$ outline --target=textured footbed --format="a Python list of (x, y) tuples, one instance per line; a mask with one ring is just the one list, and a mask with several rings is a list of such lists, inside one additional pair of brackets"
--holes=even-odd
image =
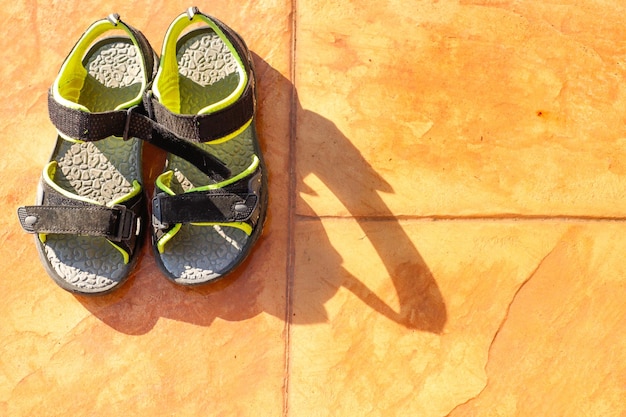
[[(54, 181), (62, 188), (74, 194), (105, 204), (131, 192), (133, 180), (141, 181), (141, 143), (136, 139), (125, 141), (119, 138), (111, 137), (92, 143), (75, 143), (59, 138), (52, 159), (58, 163)], [(67, 290), (84, 293), (103, 293), (113, 289), (123, 282), (132, 267), (132, 263), (124, 264), (122, 254), (102, 237), (49, 234), (40, 248), (48, 270), (57, 283)], [(109, 110), (136, 97), (141, 90), (142, 74), (139, 56), (135, 47), (128, 38), (107, 38), (93, 45), (83, 62), (88, 73), (78, 101), (92, 112)]]
[[(171, 278), (180, 283), (190, 285), (202, 283), (219, 278), (243, 260), (257, 236), (254, 232), (251, 237), (239, 229), (226, 226), (204, 226), (184, 224), (178, 232), (165, 246), (164, 253), (158, 254), (162, 266)], [(177, 50), (181, 107), (180, 112), (184, 114), (196, 114), (200, 109), (225, 98), (237, 87), (240, 79), (237, 70), (239, 65), (226, 45), (211, 28), (199, 28), (188, 33), (177, 42)], [(255, 154), (260, 157), (253, 120), (250, 126), (237, 136), (221, 144), (197, 144), (220, 159), (230, 168), (233, 175), (240, 173), (250, 166)], [(169, 154), (167, 168), (174, 171), (171, 187), (177, 195), (192, 188), (206, 185), (214, 182), (185, 160)]]

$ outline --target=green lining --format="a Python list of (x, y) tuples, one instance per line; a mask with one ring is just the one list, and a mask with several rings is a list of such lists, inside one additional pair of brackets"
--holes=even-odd
[(114, 206), (114, 205), (122, 203), (129, 200), (134, 197), (138, 195), (142, 192), (142, 187), (138, 180), (133, 180), (132, 184), (133, 188), (129, 193), (122, 196), (115, 200), (110, 201), (106, 205), (110, 207)]
[(130, 259), (130, 255), (122, 248), (111, 241), (107, 239), (108, 244), (109, 243), (122, 254), (124, 264), (128, 264)]
[(57, 133), (60, 137), (69, 142), (81, 144), (86, 142), (78, 139), (72, 138), (66, 135), (61, 132), (57, 131)]
[(249, 237), (252, 232), (252, 227), (248, 223), (242, 222), (230, 222), (226, 223), (214, 222), (207, 222), (205, 223), (190, 223), (191, 225), (198, 226), (204, 226), (202, 227), (211, 226), (223, 226), (236, 228), (241, 230), (245, 232)]
[(45, 183), (52, 188), (57, 192), (68, 198), (92, 204), (98, 205), (102, 205), (102, 204), (92, 199), (74, 194), (62, 188), (54, 182), (54, 178), (58, 164), (57, 161), (52, 161), (46, 165), (43, 172), (42, 177)]
[(180, 113), (179, 74), (176, 50), (178, 39), (186, 28), (195, 23), (204, 23), (216, 33), (229, 49), (238, 64), (237, 71), (240, 77), (239, 83), (229, 96), (222, 100), (202, 108), (197, 114), (209, 114), (225, 108), (236, 102), (243, 93), (248, 81), (248, 77), (241, 58), (220, 28), (209, 18), (197, 13), (191, 20), (185, 12), (173, 21), (167, 31), (163, 45), (159, 69), (153, 84), (153, 92), (156, 98), (169, 110), (176, 113)]
[[(255, 155), (253, 155), (252, 163), (243, 171), (237, 175), (218, 183), (192, 188), (184, 192), (184, 193), (211, 190), (222, 188), (242, 179), (251, 174), (257, 169), (260, 163), (260, 159)], [(159, 175), (156, 180), (156, 186), (161, 190), (172, 196), (177, 194), (171, 189), (171, 181), (174, 175), (174, 171), (170, 170)]]
[(238, 181), (253, 173), (258, 167), (260, 162), (259, 158), (255, 155), (253, 155), (253, 160), (249, 167), (237, 175), (230, 178), (221, 182), (198, 187), (189, 189), (187, 192), (205, 191), (217, 189), (222, 188), (233, 183)]
[(174, 172), (171, 169), (159, 175), (156, 180), (156, 186), (161, 190), (172, 196), (176, 194), (174, 192), (170, 187)]
[[(53, 96), (56, 101), (65, 106), (70, 108), (88, 112), (91, 111), (85, 106), (78, 103), (81, 90), (83, 87), (87, 72), (82, 63), (84, 56), (95, 41), (107, 31), (118, 30), (122, 30), (126, 32), (135, 47), (140, 50), (138, 42), (128, 27), (120, 20), (116, 26), (107, 20), (100, 20), (91, 25), (79, 40), (71, 52), (62, 65), (58, 75), (53, 84), (52, 91)], [(124, 109), (141, 102), (142, 98), (142, 93), (146, 87), (146, 79), (142, 76), (142, 83), (140, 93), (134, 98), (125, 103), (118, 105), (114, 110)], [(143, 74), (147, 73), (143, 60), (139, 60)]]
[(207, 142), (206, 143), (210, 145), (215, 145), (224, 143), (234, 138), (242, 133), (249, 127), (252, 122), (254, 118), (253, 116), (249, 121), (248, 121), (241, 127), (235, 131), (221, 138), (220, 138)]
[(157, 243), (157, 248), (160, 254), (164, 253), (165, 249), (165, 244), (175, 236), (182, 226), (182, 224), (176, 224), (175, 226), (161, 237)]
[[(97, 205), (104, 205), (95, 200), (72, 193), (64, 189), (54, 182), (54, 178), (58, 164), (57, 161), (51, 161), (46, 165), (42, 174), (45, 183), (59, 193), (71, 199)], [(142, 192), (142, 187), (138, 180), (133, 180), (132, 185), (132, 189), (129, 193), (107, 203), (106, 206), (110, 207), (128, 200), (134, 197)]]

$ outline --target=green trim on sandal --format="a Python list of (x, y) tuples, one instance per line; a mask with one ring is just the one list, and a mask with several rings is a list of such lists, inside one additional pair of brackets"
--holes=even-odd
[[(84, 105), (79, 103), (80, 94), (85, 82), (88, 73), (83, 64), (84, 57), (96, 40), (108, 31), (123, 30), (129, 37), (135, 47), (139, 50), (140, 46), (131, 31), (126, 24), (120, 21), (115, 25), (107, 20), (100, 20), (91, 25), (79, 40), (72, 51), (63, 64), (53, 84), (52, 90), (55, 100), (67, 107), (87, 112), (92, 111)], [(141, 102), (147, 83), (146, 77), (142, 77), (140, 92), (135, 98), (116, 106), (115, 110), (128, 108)], [(141, 67), (142, 73), (148, 73), (143, 61), (139, 60)]]
[(204, 23), (213, 30), (226, 45), (230, 52), (235, 58), (237, 62), (237, 72), (239, 76), (239, 81), (237, 86), (228, 97), (218, 102), (205, 106), (197, 114), (209, 114), (225, 108), (237, 101), (243, 92), (248, 82), (248, 76), (243, 69), (244, 65), (230, 41), (219, 27), (209, 18), (200, 14), (195, 14), (191, 20), (186, 14), (182, 14), (172, 22), (166, 33), (163, 45), (159, 70), (153, 84), (153, 92), (156, 98), (166, 107), (173, 112), (179, 113), (181, 108), (179, 89), (178, 66), (176, 51), (178, 39), (189, 26), (199, 23)]

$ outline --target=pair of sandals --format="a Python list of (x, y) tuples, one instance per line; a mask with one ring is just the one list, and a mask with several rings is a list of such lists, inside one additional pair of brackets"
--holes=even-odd
[[(40, 256), (50, 276), (65, 290), (85, 294), (103, 294), (114, 290), (124, 282), (138, 259), (144, 230), (151, 224), (151, 238), (157, 263), (167, 277), (179, 284), (192, 285), (216, 280), (236, 268), (245, 258), (262, 232), (268, 199), (266, 170), (257, 139), (255, 124), (256, 101), (255, 78), (251, 54), (240, 36), (219, 20), (191, 8), (175, 19), (167, 30), (160, 60), (141, 32), (112, 15), (91, 25), (68, 55), (49, 93), (49, 116), (58, 131), (56, 146), (41, 178), (36, 205), (18, 208), (18, 216), (23, 229), (34, 234)], [(143, 140), (168, 152), (164, 171), (157, 177), (149, 222), (142, 180), (141, 157)]]

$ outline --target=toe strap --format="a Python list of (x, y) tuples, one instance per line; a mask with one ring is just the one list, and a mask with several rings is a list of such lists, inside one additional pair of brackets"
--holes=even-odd
[(220, 222), (218, 223), (249, 221), (258, 203), (258, 197), (254, 194), (241, 194), (231, 193), (219, 190), (189, 193), (180, 195), (172, 196), (164, 194), (158, 194), (153, 200), (153, 221), (157, 227), (166, 228), (172, 224)]
[(176, 224), (195, 223), (217, 223), (246, 222), (254, 227), (259, 217), (259, 188), (261, 173), (259, 169), (256, 173), (226, 187), (201, 191), (195, 191), (176, 195), (172, 195), (162, 192), (157, 193), (152, 201), (152, 222), (155, 230), (165, 230)]
[(137, 228), (137, 216), (133, 211), (122, 205), (117, 205), (113, 207), (100, 206), (89, 204), (84, 205), (62, 206), (26, 206), (18, 208), (18, 216), (23, 229), (30, 233), (59, 234), (68, 234), (105, 237), (114, 242), (120, 242), (131, 238)]
[[(63, 194), (44, 181), (42, 185), (42, 191), (38, 199), (38, 205), (18, 207), (18, 217), (22, 227), (27, 233), (39, 234), (39, 239), (43, 241), (48, 234), (91, 236), (105, 238), (123, 254), (125, 264), (132, 257), (139, 245), (140, 237), (144, 227), (143, 220), (145, 209), (145, 200), (143, 192), (138, 192), (134, 195), (130, 195), (125, 199), (109, 206), (103, 205), (73, 197), (69, 193)], [(136, 183), (137, 190), (141, 190), (140, 185)]]

